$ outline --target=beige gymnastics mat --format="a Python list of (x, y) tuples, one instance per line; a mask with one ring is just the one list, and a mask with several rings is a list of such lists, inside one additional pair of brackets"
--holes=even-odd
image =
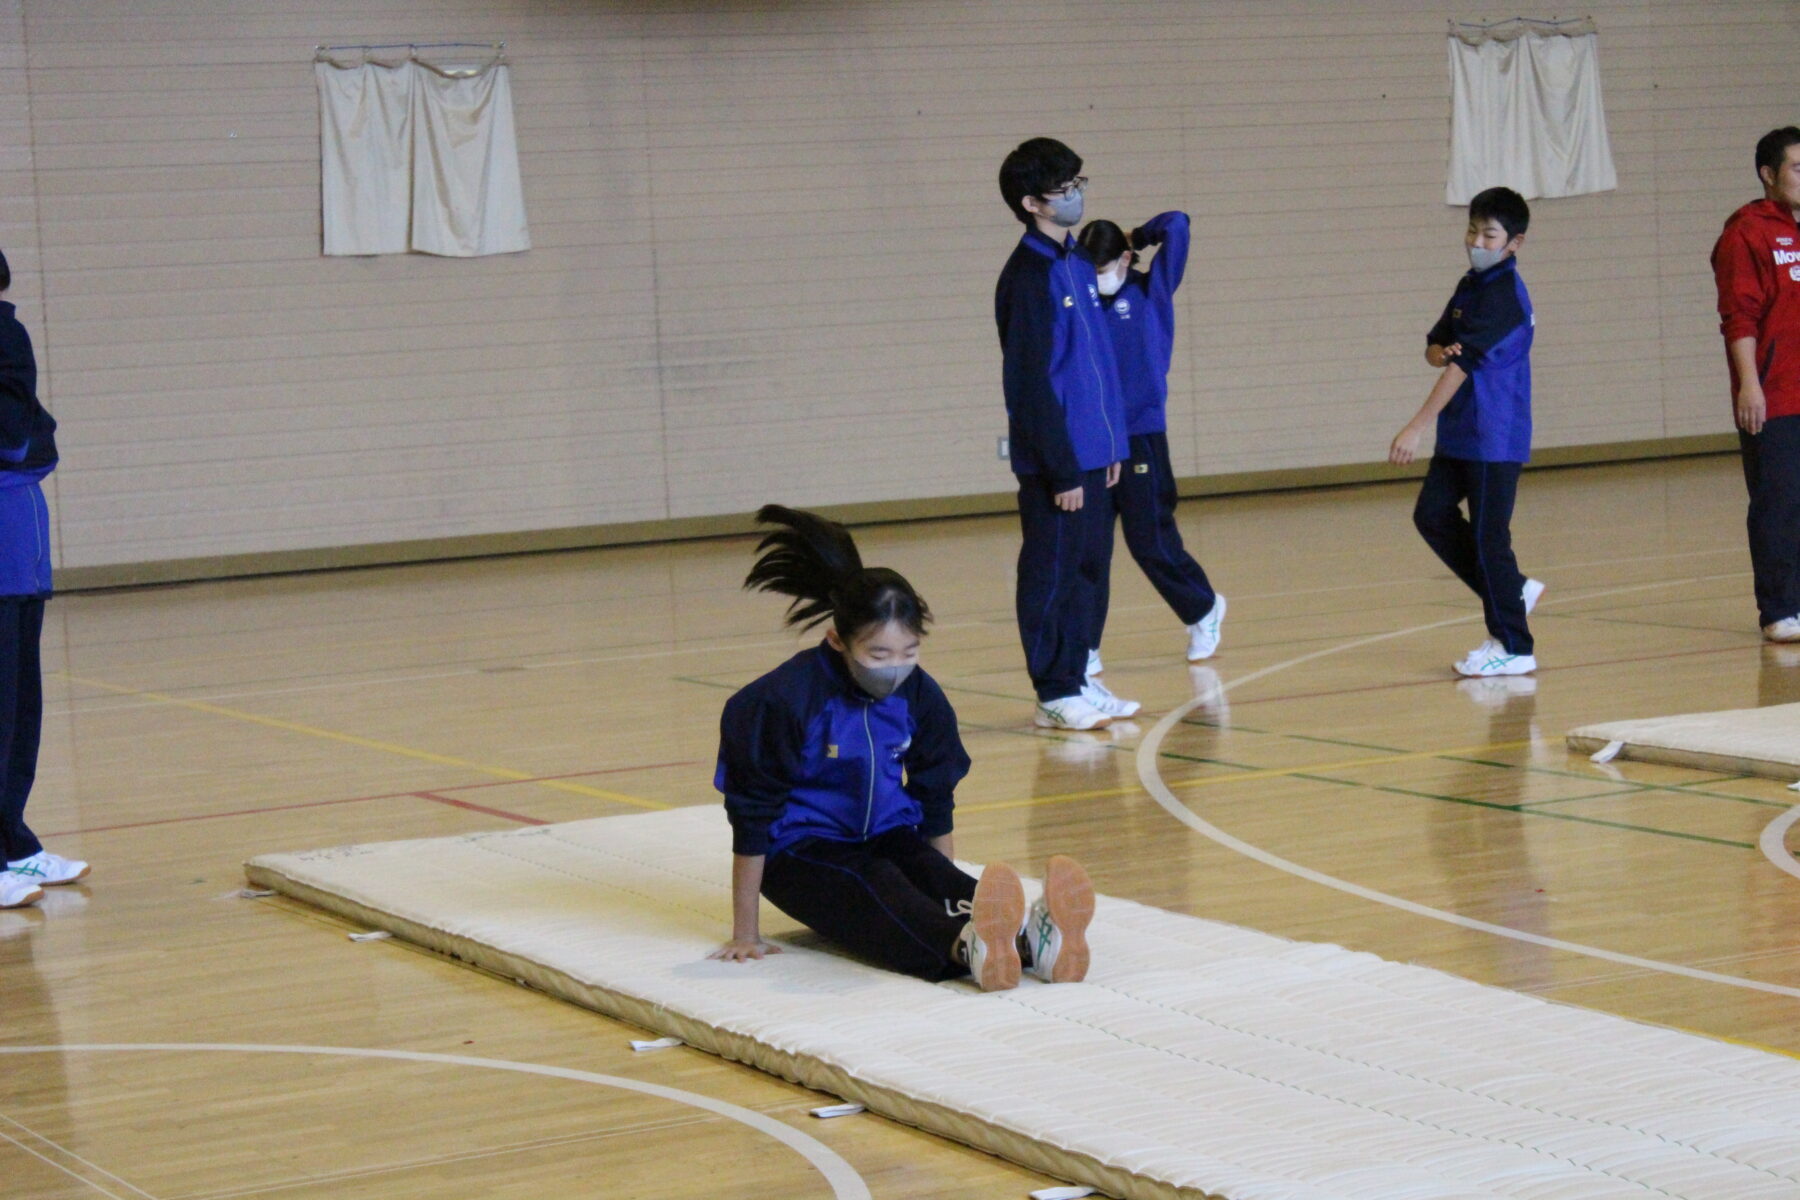
[[(1477, 985), (1452, 975), (1102, 897), (1092, 934), (1095, 970), (1087, 982), (983, 995), (964, 982), (929, 984), (850, 961), (797, 932), (785, 953), (748, 965), (706, 960), (729, 930), (730, 834), (721, 810), (711, 806), (449, 838), (261, 856), (247, 866), (251, 880), (472, 961), (584, 1005), (1051, 1174), (1121, 1197), (1222, 1197), (1235, 1200), (1596, 1200), (1638, 1196), (1700, 1200), (1793, 1200), (1800, 1195), (1800, 1061)], [(771, 933), (794, 929), (765, 906)]]
[(1567, 734), (1569, 748), (1586, 753), (1600, 752), (1618, 743), (1610, 757), (1777, 778), (1789, 781), (1800, 780), (1800, 703), (1757, 708), (1634, 719), (1587, 725)]

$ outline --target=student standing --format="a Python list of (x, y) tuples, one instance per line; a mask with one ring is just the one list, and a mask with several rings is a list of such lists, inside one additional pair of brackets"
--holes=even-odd
[(1016, 147), (998, 172), (1002, 197), (1026, 230), (996, 283), (995, 313), (1003, 357), (1003, 387), (1008, 414), (1011, 466), (1017, 478), (1022, 541), (1018, 563), (1016, 605), (1021, 639), (1038, 703), (1033, 721), (1044, 728), (1093, 729), (1137, 711), (1136, 703), (1120, 700), (1086, 678), (1087, 651), (1098, 642), (1096, 624), (1102, 573), (1110, 559), (1113, 488), (1129, 449), (1112, 341), (1104, 333), (1098, 282), (1092, 263), (1068, 233), (1081, 217), (1087, 180), (1080, 175), (1082, 159), (1054, 138), (1033, 138)]
[(1749, 504), (1746, 520), (1759, 620), (1765, 639), (1772, 642), (1800, 642), (1800, 128), (1789, 126), (1770, 131), (1757, 144), (1754, 163), (1766, 196), (1737, 210), (1728, 220), (1711, 254)]
[(1415, 525), (1434, 553), (1480, 598), (1489, 637), (1453, 667), (1459, 675), (1475, 677), (1521, 675), (1535, 670), (1534, 642), (1526, 619), (1545, 587), (1521, 574), (1511, 546), (1510, 523), (1523, 464), (1529, 459), (1531, 436), (1530, 350), (1534, 334), (1534, 312), (1515, 260), (1529, 224), (1529, 208), (1518, 192), (1502, 187), (1485, 190), (1471, 200), (1465, 245), (1471, 264), (1427, 338), (1426, 361), (1442, 373), (1420, 410), (1391, 441), (1389, 462), (1411, 463), (1424, 430), (1436, 419), (1437, 445), (1414, 510)]
[(894, 971), (936, 981), (970, 974), (985, 992), (1015, 987), (1024, 968), (1048, 982), (1079, 982), (1089, 965), (1085, 931), (1094, 909), (1093, 889), (1083, 868), (1064, 855), (1050, 858), (1042, 898), (1028, 910), (1018, 874), (1005, 863), (990, 863), (977, 881), (951, 861), (954, 790), (971, 765), (958, 734), (955, 713), (938, 684), (916, 665), (930, 609), (906, 579), (891, 570), (865, 567), (848, 531), (815, 515), (770, 505), (757, 518), (778, 528), (764, 539), (744, 586), (793, 597), (786, 623), (806, 628), (829, 621), (824, 641), (742, 688), (724, 706), (716, 777), (734, 833), (732, 939), (711, 957), (742, 962), (778, 950), (759, 936), (759, 896), (834, 943)]
[[(1216, 653), (1227, 607), (1224, 597), (1216, 594), (1202, 568), (1185, 549), (1175, 519), (1177, 497), (1166, 433), (1166, 405), (1175, 326), (1173, 296), (1184, 275), (1190, 242), (1190, 220), (1182, 211), (1163, 212), (1126, 236), (1117, 224), (1100, 219), (1085, 226), (1078, 240), (1096, 264), (1103, 309), (1119, 369), (1131, 453), (1113, 497), (1126, 543), (1136, 562), (1188, 631), (1186, 655), (1190, 662), (1201, 662)], [(1087, 664), (1091, 675), (1101, 671), (1098, 633), (1103, 631), (1109, 598), (1108, 573), (1103, 572), (1095, 639)], [(1138, 251), (1157, 246), (1148, 271), (1132, 270)]]
[[(0, 763), (5, 773), (0, 778), (0, 909), (30, 904), (42, 897), (41, 887), (72, 883), (88, 874), (88, 864), (48, 853), (26, 823), (23, 815), (35, 779), (42, 718), (42, 686), (39, 648), (46, 601), (52, 590), (47, 507), (40, 483), (59, 462), (54, 436), (56, 422), (37, 399), (35, 359), (31, 341), (10, 302), (0, 301)], [(10, 289), (10, 268), (0, 255), (0, 294)]]

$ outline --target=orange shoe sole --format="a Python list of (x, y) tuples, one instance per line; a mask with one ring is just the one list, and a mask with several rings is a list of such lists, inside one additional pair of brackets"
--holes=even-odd
[(1019, 986), (1022, 968), (1017, 946), (1017, 935), (1024, 922), (1026, 908), (1022, 884), (1016, 870), (1004, 863), (990, 863), (983, 871), (973, 896), (971, 921), (986, 950), (982, 971), (977, 982), (983, 992), (1008, 990)]
[(1056, 855), (1048, 860), (1044, 884), (1044, 899), (1050, 915), (1062, 935), (1062, 945), (1051, 973), (1053, 983), (1079, 982), (1085, 978), (1090, 964), (1090, 951), (1085, 934), (1096, 910), (1095, 893), (1089, 876), (1080, 864), (1068, 856)]

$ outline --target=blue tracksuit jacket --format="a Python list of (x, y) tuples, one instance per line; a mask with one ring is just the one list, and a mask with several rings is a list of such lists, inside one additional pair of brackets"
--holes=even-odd
[(40, 483), (57, 465), (58, 455), (54, 436), (56, 422), (37, 399), (36, 389), (37, 373), (31, 340), (10, 302), (0, 301), (0, 596), (32, 596), (49, 594), (52, 588), (48, 513)]
[(1132, 436), (1166, 432), (1167, 379), (1171, 364), (1175, 327), (1173, 295), (1184, 275), (1190, 244), (1190, 220), (1185, 213), (1174, 211), (1159, 214), (1133, 233), (1133, 243), (1160, 245), (1147, 271), (1131, 270), (1117, 293), (1101, 301), (1117, 359), (1128, 433)]
[(1517, 269), (1516, 258), (1510, 257), (1484, 271), (1469, 270), (1461, 279), (1442, 315), (1426, 336), (1428, 344), (1461, 344), (1461, 354), (1454, 359), (1469, 375), (1438, 418), (1435, 454), (1466, 460), (1521, 463), (1529, 461), (1532, 429), (1530, 355), (1535, 321), (1531, 301)]
[(864, 841), (898, 828), (912, 827), (928, 839), (951, 832), (954, 789), (971, 767), (958, 733), (955, 713), (940, 687), (920, 668), (890, 696), (876, 702), (855, 685), (839, 653), (822, 642), (745, 686), (727, 702), (721, 719), (721, 742), (715, 778), (733, 828), (735, 854), (776, 854), (809, 837), (844, 842)]
[(1059, 246), (1033, 228), (1026, 232), (1003, 269), (996, 286), (995, 311), (1003, 358), (1003, 388), (1008, 413), (1012, 471), (1019, 476), (1042, 476), (1055, 492), (1079, 486), (1081, 474), (1129, 458), (1128, 436), (1112, 344), (1104, 329), (1094, 265), (1069, 237)]

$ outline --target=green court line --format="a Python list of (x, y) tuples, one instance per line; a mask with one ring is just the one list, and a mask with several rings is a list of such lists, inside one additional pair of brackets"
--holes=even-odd
[(1633, 786), (1626, 788), (1586, 795), (1535, 801), (1523, 801), (1517, 806), (1522, 809), (1533, 809), (1543, 806), (1570, 803), (1617, 796), (1642, 794), (1644, 789)]
[(1391, 786), (1373, 785), (1315, 775), (1295, 775), (1310, 780), (1498, 811), (1512, 812), (1518, 815), (1576, 822), (1647, 834), (1753, 850), (1757, 846), (1752, 843), (1595, 818), (1523, 808), (1519, 805), (1508, 805)]

